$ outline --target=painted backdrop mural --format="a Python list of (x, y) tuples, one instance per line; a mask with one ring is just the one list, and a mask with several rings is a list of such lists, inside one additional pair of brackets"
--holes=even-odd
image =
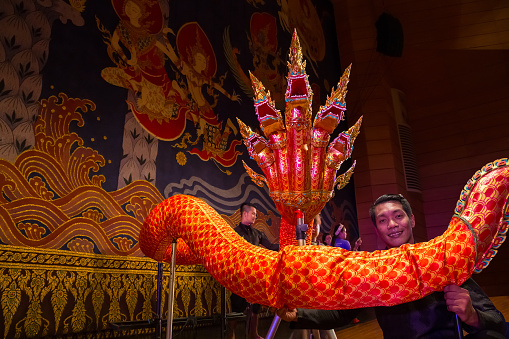
[[(294, 27), (299, 31), (315, 101), (314, 112), (343, 73), (340, 67), (331, 4), (326, 0), (230, 1), (82, 0), (6, 0), (0, 2), (0, 238), (1, 307), (5, 337), (27, 337), (107, 329), (110, 322), (153, 318), (156, 264), (143, 258), (137, 240), (139, 229), (150, 209), (167, 197), (182, 193), (203, 198), (233, 225), (239, 221), (237, 209), (243, 201), (252, 201), (262, 212), (256, 225), (274, 242), (278, 241), (279, 215), (265, 188), (257, 187), (245, 172), (242, 160), (256, 170), (257, 165), (249, 156), (242, 142), (237, 117), (254, 129), (257, 125), (248, 70), (264, 83), (279, 109), (283, 109), (287, 55), (281, 52), (288, 49)], [(208, 275), (199, 269), (180, 268), (194, 273), (182, 284), (177, 309), (178, 315), (218, 313), (218, 287), (209, 282), (196, 285)], [(331, 223), (341, 221), (356, 232), (353, 184), (348, 184), (323, 211), (326, 229)], [(72, 258), (84, 258), (87, 264), (76, 261), (69, 263), (64, 251), (72, 251)], [(62, 259), (33, 259), (45, 253)], [(121, 264), (108, 267), (108, 259)], [(345, 130), (348, 124), (344, 123), (337, 130)], [(83, 290), (74, 288), (79, 280)], [(147, 270), (135, 269), (140, 264)]]

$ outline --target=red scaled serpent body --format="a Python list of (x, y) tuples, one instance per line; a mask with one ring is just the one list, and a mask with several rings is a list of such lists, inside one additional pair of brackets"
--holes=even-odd
[(265, 138), (239, 121), (240, 128), (250, 155), (263, 171), (264, 177), (244, 165), (255, 184), (268, 186), (270, 195), (281, 215), (280, 252), (275, 252), (251, 245), (238, 235), (219, 214), (203, 201), (195, 197), (180, 195), (169, 198), (155, 207), (148, 216), (140, 232), (139, 243), (144, 254), (158, 261), (169, 261), (172, 240), (177, 238), (177, 264), (202, 264), (213, 277), (226, 288), (250, 301), (279, 308), (283, 306), (326, 309), (338, 309), (396, 305), (418, 299), (449, 284), (461, 284), (475, 272), (482, 270), (491, 260), (506, 237), (509, 214), (507, 203), (509, 192), (509, 167), (505, 158), (484, 166), (465, 186), (449, 226), (444, 234), (425, 243), (409, 244), (391, 250), (370, 252), (351, 252), (338, 248), (322, 246), (295, 246), (295, 210), (303, 211), (308, 225), (332, 196), (335, 186), (342, 188), (353, 173), (353, 166), (343, 174), (336, 177), (336, 171), (351, 154), (354, 141), (360, 130), (361, 118), (347, 132), (343, 132), (329, 144), (330, 135), (342, 119), (346, 106), (345, 97), (350, 71), (349, 66), (337, 86), (311, 122), (312, 93), (307, 77), (298, 38), (294, 32), (289, 58), (288, 88), (285, 95), (286, 107), (284, 120), (262, 84), (252, 74), (255, 108)]
[(283, 306), (328, 309), (339, 309), (398, 304), (418, 299), (451, 283), (460, 284), (470, 277), (474, 271), (482, 269), (491, 259), (505, 238), (509, 216), (507, 201), (509, 194), (509, 167), (505, 158), (484, 166), (466, 185), (448, 228), (444, 234), (426, 243), (407, 244), (395, 249), (371, 252), (352, 252), (338, 248), (322, 246), (287, 246), (277, 253), (249, 244), (232, 229), (217, 212), (200, 199), (184, 195), (178, 195), (167, 199), (154, 208), (146, 220), (140, 234), (140, 246), (146, 255), (158, 261), (168, 261), (172, 238), (179, 238), (178, 264), (201, 263), (215, 279), (233, 292), (244, 297), (249, 301), (279, 308)]

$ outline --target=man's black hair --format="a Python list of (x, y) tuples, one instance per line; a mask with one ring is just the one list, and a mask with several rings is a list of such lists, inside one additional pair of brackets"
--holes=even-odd
[(257, 208), (251, 203), (245, 202), (247, 203), (242, 203), (240, 207), (240, 210), (241, 216), (243, 212), (249, 212), (249, 211), (251, 207), (253, 208)]
[(395, 201), (400, 203), (401, 204), (404, 211), (407, 215), (409, 218), (413, 215), (411, 207), (408, 201), (400, 194), (385, 194), (376, 199), (376, 200), (372, 206), (370, 207), (369, 212), (370, 217), (374, 225), (376, 226), (376, 221), (375, 208), (380, 204), (390, 201)]

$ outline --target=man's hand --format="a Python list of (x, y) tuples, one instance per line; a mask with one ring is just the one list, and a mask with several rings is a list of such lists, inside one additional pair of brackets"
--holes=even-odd
[(476, 328), (480, 328), (479, 318), (477, 313), (475, 309), (473, 308), (471, 299), (468, 290), (462, 288), (456, 285), (452, 284), (444, 287), (444, 295), (447, 307), (449, 311), (453, 312), (465, 323)]
[(294, 309), (289, 309), (286, 307), (284, 307), (275, 311), (278, 316), (283, 320), (287, 321), (288, 322), (293, 321), (297, 321), (297, 309), (293, 308)]
[(354, 250), (355, 251), (357, 251), (360, 246), (361, 246), (362, 242), (362, 240), (360, 236), (356, 241), (354, 245), (353, 251)]

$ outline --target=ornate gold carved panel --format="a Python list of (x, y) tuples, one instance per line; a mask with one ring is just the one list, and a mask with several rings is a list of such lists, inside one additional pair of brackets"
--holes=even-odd
[[(111, 256), (79, 253), (75, 252), (3, 245), (0, 249), (0, 323), (5, 325), (2, 335), (6, 338), (25, 338), (101, 331), (110, 328), (110, 322), (141, 321), (156, 318), (157, 262), (147, 258)], [(175, 291), (174, 318), (220, 314), (220, 285), (200, 266), (177, 266)], [(167, 318), (167, 290), (169, 275), (169, 264), (164, 264), (163, 282), (162, 319)]]

